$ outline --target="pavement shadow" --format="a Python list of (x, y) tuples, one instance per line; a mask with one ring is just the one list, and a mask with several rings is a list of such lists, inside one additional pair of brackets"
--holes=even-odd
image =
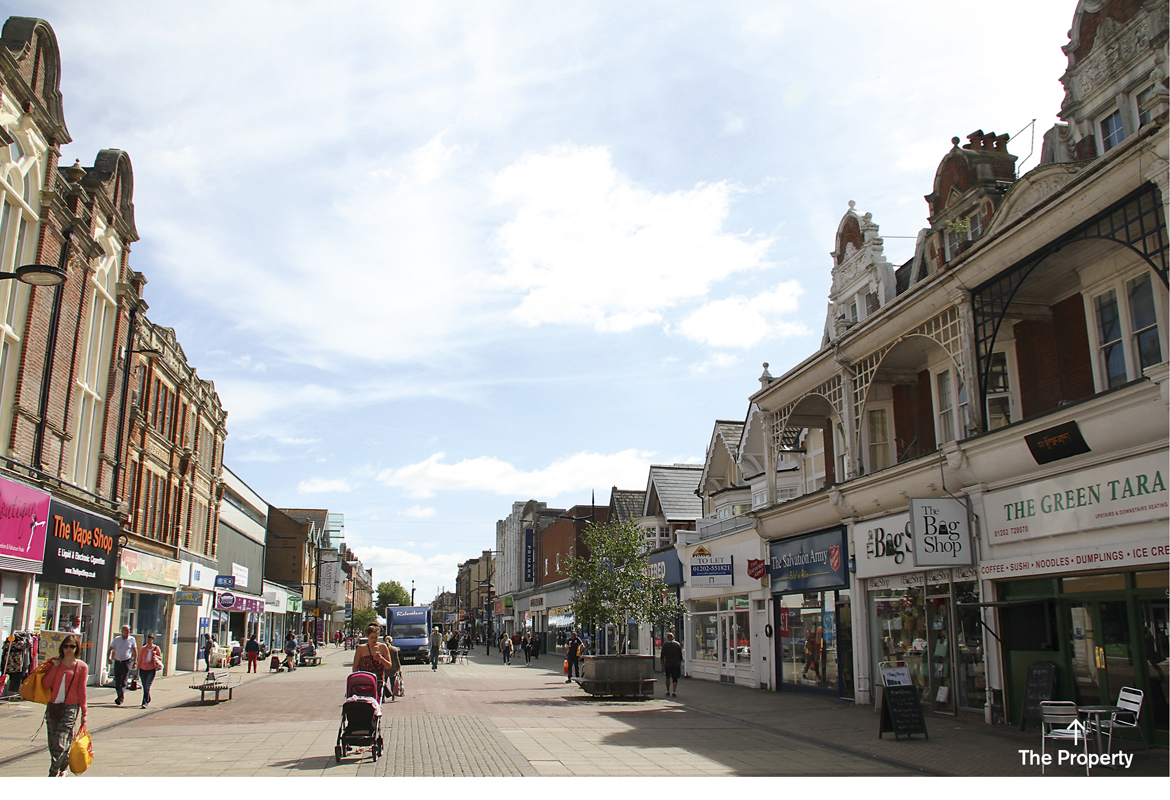
[(334, 756), (331, 752), (329, 755), (312, 756), (303, 758), (272, 762), (271, 766), (298, 771), (311, 772), (322, 772), (332, 766), (342, 767), (347, 766), (352, 766), (354, 762), (350, 761), (344, 761), (338, 765)]

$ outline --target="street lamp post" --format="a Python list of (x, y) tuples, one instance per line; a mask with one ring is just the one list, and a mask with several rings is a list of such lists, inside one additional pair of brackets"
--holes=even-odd
[(414, 607), (415, 593), (415, 582), (416, 581), (412, 580), (411, 597), (411, 606)]

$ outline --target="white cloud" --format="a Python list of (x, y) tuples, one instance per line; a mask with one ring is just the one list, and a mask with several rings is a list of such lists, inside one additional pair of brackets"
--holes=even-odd
[(732, 354), (724, 353), (715, 353), (710, 358), (705, 361), (694, 364), (690, 366), (690, 372), (697, 374), (706, 374), (711, 368), (719, 369), (728, 368), (740, 362), (740, 357)]
[(780, 315), (795, 314), (798, 309), (798, 299), (804, 291), (797, 281), (786, 281), (779, 284), (775, 290), (764, 292), (752, 298), (737, 296), (708, 302), (681, 321), (676, 329), (687, 338), (714, 347), (734, 347), (749, 348), (772, 336), (804, 335), (808, 331), (804, 323), (781, 320)]
[(299, 482), (296, 491), (300, 494), (327, 493), (347, 493), (353, 491), (353, 488), (346, 479), (335, 479), (313, 478)]
[[(453, 588), (458, 564), (479, 555), (479, 551), (469, 554), (448, 552), (431, 555), (424, 555), (408, 550), (356, 544), (352, 548), (366, 568), (373, 570), (375, 583), (397, 580), (409, 591), (413, 580), (416, 588), (416, 602), (431, 602), (438, 588), (445, 586), (449, 589)], [(405, 546), (413, 547), (413, 541)]]
[(422, 507), (415, 505), (408, 509), (398, 512), (402, 515), (415, 518), (428, 518), (434, 516), (436, 513), (436, 509), (431, 507)]
[(705, 295), (712, 284), (738, 272), (764, 267), (771, 239), (735, 235), (724, 230), (735, 188), (725, 182), (700, 184), (691, 189), (662, 193), (643, 188), (615, 169), (607, 148), (565, 145), (543, 155), (529, 154), (500, 172), (494, 180), (494, 200), (515, 207), (514, 216), (499, 229), (498, 241), (505, 270), (500, 282), (526, 294), (512, 317), (525, 326), (552, 323), (586, 325), (598, 331), (625, 331), (662, 321), (664, 313), (684, 301)]
[(542, 469), (525, 471), (494, 457), (467, 459), (453, 464), (443, 463), (446, 453), (436, 453), (422, 462), (384, 471), (378, 477), (384, 485), (403, 488), (410, 496), (422, 498), (433, 496), (437, 491), (485, 491), (511, 497), (535, 497), (552, 499), (566, 492), (616, 485), (643, 485), (646, 479), (652, 453), (630, 449), (609, 455), (583, 452), (556, 461)]

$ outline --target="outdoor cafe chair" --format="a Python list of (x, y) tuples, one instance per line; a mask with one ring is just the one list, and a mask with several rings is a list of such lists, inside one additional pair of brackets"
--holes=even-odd
[(1042, 774), (1044, 774), (1044, 766), (1043, 757), (1047, 741), (1052, 740), (1057, 743), (1071, 741), (1075, 746), (1079, 743), (1086, 757), (1086, 774), (1089, 775), (1087, 729), (1080, 721), (1077, 705), (1070, 701), (1042, 701), (1040, 705), (1042, 738)]
[[(1101, 719), (1099, 723), (1101, 731), (1106, 733), (1108, 738), (1108, 753), (1111, 753), (1113, 735), (1115, 730), (1122, 731), (1129, 729), (1136, 729), (1146, 750), (1149, 745), (1139, 724), (1139, 720), (1145, 694), (1140, 690), (1129, 687), (1122, 687), (1115, 705), (1121, 710), (1113, 713), (1108, 719)], [(1091, 726), (1095, 731), (1098, 724), (1091, 722)]]

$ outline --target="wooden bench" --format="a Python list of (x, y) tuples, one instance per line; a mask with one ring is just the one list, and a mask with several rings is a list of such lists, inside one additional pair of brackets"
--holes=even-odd
[(239, 676), (235, 676), (226, 671), (211, 671), (206, 674), (204, 680), (200, 682), (193, 683), (189, 688), (201, 691), (201, 702), (205, 701), (206, 693), (215, 691), (215, 702), (221, 702), (221, 692), (228, 691), (228, 700), (231, 700), (234, 687), (239, 683)]
[(301, 643), (298, 648), (298, 666), (319, 666), (322, 662), (322, 657), (317, 654), (313, 654), (318, 650), (308, 643)]

